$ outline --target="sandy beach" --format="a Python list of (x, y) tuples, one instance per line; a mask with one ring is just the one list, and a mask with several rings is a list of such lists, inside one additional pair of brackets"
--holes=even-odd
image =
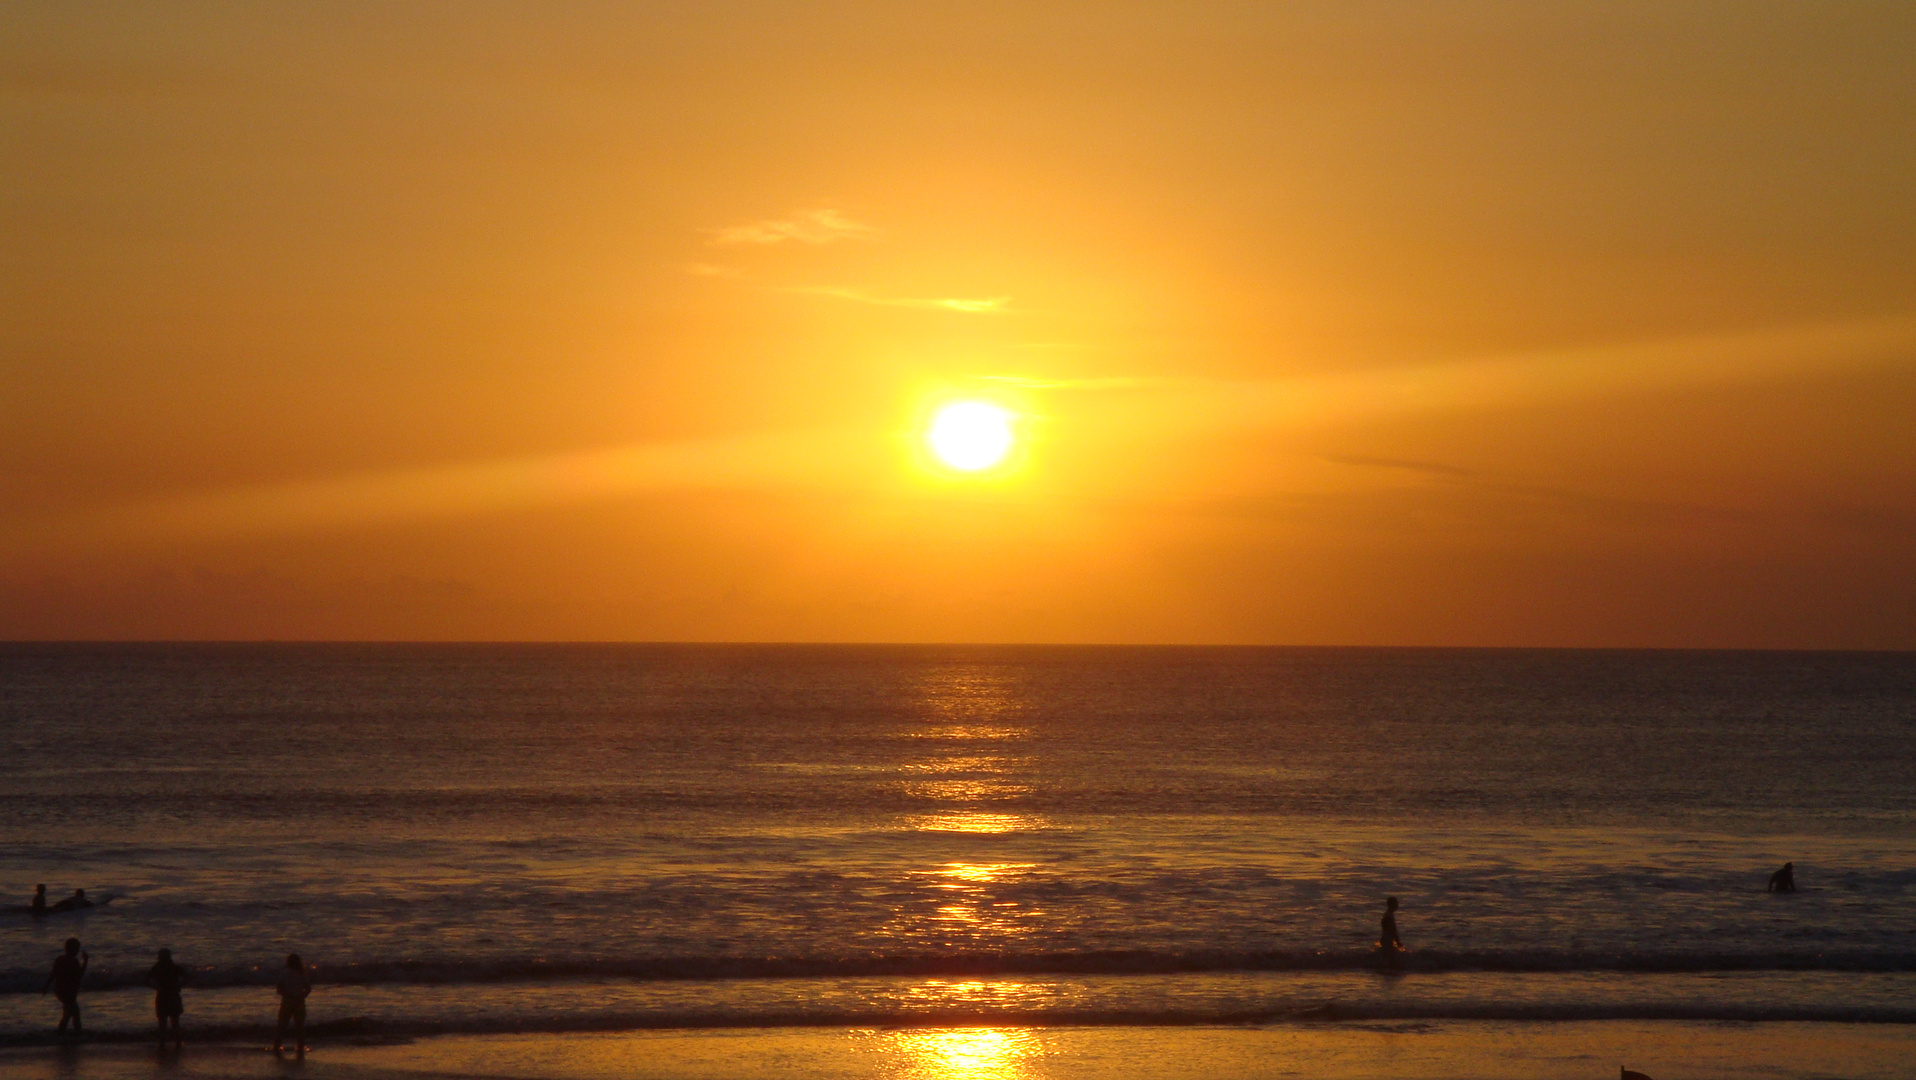
[(1862, 1080), (1907, 1076), (1916, 1038), (1908, 1026), (1815, 1023), (1555, 1022), (1436, 1022), (1165, 1028), (766, 1029), (441, 1037), (372, 1045), (321, 1042), (306, 1058), (276, 1058), (260, 1046), (189, 1044), (182, 1052), (162, 1054), (144, 1045), (88, 1045), (0, 1050), (0, 1074), (12, 1080), (103, 1080), (302, 1077), (312, 1080), (394, 1080), (437, 1076), (569, 1080), (1110, 1080), (1257, 1080), (1284, 1077), (1414, 1080), (1608, 1080), (1622, 1063), (1662, 1080), (1706, 1080), (1757, 1075), (1785, 1080), (1831, 1076)]

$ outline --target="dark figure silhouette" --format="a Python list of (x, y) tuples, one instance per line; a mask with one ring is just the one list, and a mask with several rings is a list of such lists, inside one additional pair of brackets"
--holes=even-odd
[(164, 1049), (170, 1031), (175, 1044), (183, 1048), (180, 1019), (183, 1012), (182, 987), (189, 977), (188, 971), (173, 961), (170, 949), (162, 948), (157, 953), (157, 962), (148, 970), (146, 982), (156, 990), (155, 1007), (160, 1045)]
[(64, 945), (64, 953), (55, 959), (50, 973), (42, 989), (43, 995), (50, 987), (62, 1006), (62, 1012), (57, 1031), (64, 1034), (70, 1020), (76, 1036), (82, 1031), (81, 1016), (77, 996), (90, 956), (82, 950), (78, 938), (68, 938)]
[(1620, 1080), (1652, 1080), (1652, 1078), (1640, 1072), (1627, 1069), (1627, 1067), (1620, 1066)]
[(1385, 913), (1382, 919), (1380, 939), (1377, 944), (1378, 949), (1388, 963), (1394, 966), (1400, 959), (1405, 950), (1398, 933), (1395, 917), (1395, 913), (1399, 907), (1397, 897), (1387, 897)]
[(94, 906), (93, 902), (86, 898), (85, 889), (76, 889), (73, 896), (55, 903), (49, 910), (56, 912), (69, 912)]
[(1772, 892), (1796, 892), (1793, 873), (1793, 862), (1786, 862), (1783, 866), (1772, 874), (1769, 880), (1767, 891)]
[(294, 1029), (297, 1054), (303, 1055), (307, 1049), (304, 1039), (304, 1026), (306, 1015), (306, 999), (311, 991), (311, 984), (298, 954), (289, 954), (286, 959), (286, 968), (278, 982), (276, 988), (281, 1000), (278, 1013), (277, 1026), (273, 1052), (280, 1054), (289, 1023)]
[(30, 910), (32, 915), (37, 917), (46, 915), (48, 909), (45, 884), (38, 884), (30, 904)]

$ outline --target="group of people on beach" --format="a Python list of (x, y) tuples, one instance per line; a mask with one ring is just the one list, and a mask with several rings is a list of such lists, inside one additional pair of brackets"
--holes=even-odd
[[(146, 973), (146, 983), (156, 991), (155, 1006), (161, 1049), (171, 1040), (178, 1047), (184, 1047), (180, 1020), (183, 1013), (183, 987), (190, 979), (190, 971), (175, 962), (169, 948), (160, 948), (154, 965)], [(306, 1000), (311, 992), (311, 979), (299, 954), (287, 954), (284, 969), (275, 987), (280, 999), (273, 1052), (281, 1054), (290, 1027), (297, 1053), (303, 1055), (307, 1049), (305, 1038)], [(78, 996), (90, 958), (77, 938), (69, 937), (64, 944), (64, 950), (55, 960), (41, 993), (53, 992), (63, 1008), (56, 1032), (64, 1036), (70, 1027), (76, 1037), (83, 1031)]]
[[(174, 962), (170, 949), (160, 948), (155, 963), (147, 972), (146, 981), (156, 992), (155, 1007), (161, 1047), (170, 1040), (183, 1047), (180, 1019), (183, 1013), (182, 989), (189, 978), (188, 970)], [(273, 1052), (282, 1053), (289, 1027), (293, 1031), (296, 1053), (306, 1053), (305, 1037), (306, 1001), (312, 989), (309, 975), (299, 954), (289, 954), (276, 988), (280, 1001)], [(57, 1030), (63, 1036), (70, 1027), (77, 1036), (82, 1030), (78, 995), (90, 958), (77, 938), (67, 938), (62, 955), (57, 956), (41, 993), (53, 992), (63, 1008)], [(1376, 950), (1388, 968), (1398, 968), (1407, 950), (1400, 937), (1395, 918), (1400, 901), (1394, 896), (1387, 897)], [(92, 906), (82, 891), (50, 908), (45, 902), (45, 885), (38, 885), (32, 906), (34, 914)], [(1787, 863), (1771, 875), (1766, 892), (1795, 892), (1793, 863)]]

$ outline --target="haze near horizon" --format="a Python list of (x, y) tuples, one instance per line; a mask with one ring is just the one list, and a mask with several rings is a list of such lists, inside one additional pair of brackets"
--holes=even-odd
[(0, 12), (0, 229), (0, 638), (939, 641), (1866, 648), (1916, 649), (1916, 8), (1892, 4), (326, 5), (22, 5)]

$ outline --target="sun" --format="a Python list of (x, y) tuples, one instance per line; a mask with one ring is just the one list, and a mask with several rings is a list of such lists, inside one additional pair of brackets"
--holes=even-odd
[(945, 405), (936, 412), (926, 435), (927, 442), (937, 459), (955, 469), (970, 472), (985, 470), (1003, 461), (1012, 450), (1015, 440), (1012, 424), (1013, 414), (1007, 409), (981, 401), (962, 401)]

